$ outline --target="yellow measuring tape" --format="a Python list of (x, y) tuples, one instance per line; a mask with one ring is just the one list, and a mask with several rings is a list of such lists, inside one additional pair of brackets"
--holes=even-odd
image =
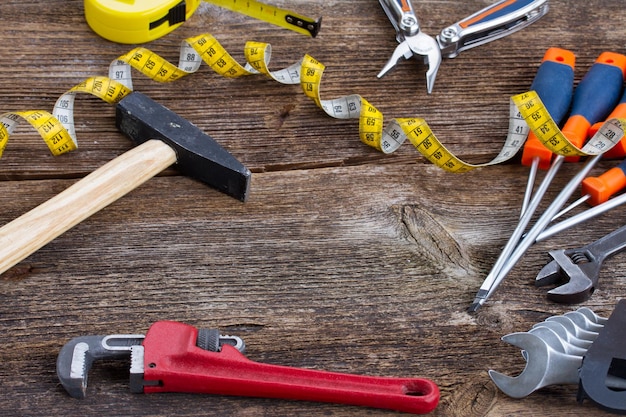
[(397, 149), (408, 139), (421, 154), (434, 164), (450, 172), (462, 172), (503, 162), (511, 158), (519, 151), (531, 129), (548, 149), (559, 155), (593, 155), (605, 152), (621, 140), (624, 135), (625, 120), (615, 119), (608, 121), (582, 149), (578, 149), (565, 138), (552, 119), (535, 92), (528, 92), (511, 98), (509, 130), (502, 148), (497, 156), (489, 162), (481, 164), (469, 164), (456, 157), (437, 139), (423, 118), (394, 118), (387, 127), (383, 127), (383, 115), (377, 108), (358, 95), (351, 95), (329, 100), (321, 100), (320, 88), (324, 65), (307, 55), (290, 67), (276, 71), (268, 70), (272, 47), (267, 43), (247, 42), (244, 51), (247, 63), (242, 67), (211, 34), (203, 34), (186, 40), (181, 43), (179, 65), (174, 65), (154, 52), (142, 47), (136, 48), (112, 62), (109, 68), (109, 77), (92, 78), (68, 91), (56, 102), (52, 116), (44, 111), (8, 113), (0, 117), (0, 152), (4, 149), (8, 136), (20, 117), (25, 119), (37, 129), (55, 155), (75, 149), (77, 145), (73, 119), (74, 97), (77, 92), (88, 92), (110, 103), (115, 103), (132, 90), (131, 67), (158, 82), (171, 82), (197, 71), (204, 62), (220, 75), (233, 78), (254, 74), (264, 74), (282, 84), (301, 84), (304, 93), (331, 117), (346, 119), (359, 118), (359, 136), (362, 142), (385, 153), (391, 153)]
[(556, 154), (564, 156), (578, 156), (599, 155), (609, 150), (623, 138), (626, 125), (626, 119), (611, 119), (604, 123), (595, 135), (580, 149), (571, 143), (562, 133), (535, 92), (531, 91), (512, 97), (512, 101), (533, 132), (544, 146)]
[[(176, 29), (192, 16), (199, 6), (202, 0), (84, 0), (85, 18), (92, 30), (104, 38), (119, 43), (130, 43), (135, 44), (149, 42), (165, 35)], [(206, 2), (306, 35), (315, 37), (319, 31), (321, 23), (321, 18), (315, 20), (297, 13), (253, 0), (205, 0)]]

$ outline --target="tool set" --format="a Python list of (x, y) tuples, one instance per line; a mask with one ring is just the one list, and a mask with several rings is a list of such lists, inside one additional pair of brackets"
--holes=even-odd
[(499, 389), (509, 396), (515, 398), (523, 398), (540, 389), (552, 385), (579, 384), (578, 401), (583, 402), (586, 398), (608, 411), (622, 414), (626, 412), (626, 352), (623, 347), (626, 336), (626, 300), (620, 300), (608, 319), (596, 315), (592, 310), (585, 308), (559, 316), (551, 316), (528, 331), (509, 334), (502, 337), (504, 342), (522, 349), (522, 355), (526, 361), (526, 366), (519, 375), (512, 377), (490, 370), (489, 375)]
[[(389, 154), (407, 138), (433, 163), (454, 173), (511, 159), (520, 148), (529, 128), (516, 112), (503, 151), (489, 164), (477, 165), (465, 164), (442, 147), (422, 119), (396, 119), (383, 131), (381, 113), (356, 94), (329, 101), (319, 98), (319, 85), (324, 66), (308, 55), (291, 68), (275, 73), (268, 71), (269, 46), (257, 43), (246, 44), (246, 58), (257, 56), (245, 66), (238, 65), (210, 36), (201, 35), (186, 41), (181, 49), (181, 61), (178, 68), (145, 48), (137, 48), (114, 62), (109, 69), (112, 82), (127, 86), (116, 98), (116, 126), (139, 146), (84, 178), (49, 201), (0, 228), (0, 245), (5, 250), (0, 261), (0, 274), (75, 225), (173, 164), (182, 172), (244, 202), (248, 196), (251, 172), (197, 127), (141, 93), (131, 91), (130, 66), (163, 83), (196, 71), (204, 60), (221, 75), (232, 78), (261, 72), (285, 84), (301, 84), (306, 94), (334, 118), (360, 117), (362, 141)], [(257, 363), (244, 357), (245, 343), (241, 338), (172, 321), (155, 322), (145, 335), (81, 336), (64, 345), (57, 358), (57, 376), (68, 393), (75, 398), (85, 398), (89, 371), (94, 361), (127, 359), (130, 363), (130, 386), (132, 393), (183, 392), (329, 402), (423, 414), (433, 411), (439, 403), (439, 387), (429, 379), (360, 376)], [(489, 370), (490, 377), (505, 394), (519, 399), (552, 384), (579, 384), (578, 401), (588, 399), (610, 412), (626, 412), (626, 355), (623, 348), (626, 337), (626, 301), (620, 301), (608, 320), (585, 308), (550, 318), (528, 330), (503, 336), (502, 341), (521, 348), (527, 367), (514, 378)], [(477, 312), (532, 244), (600, 214), (626, 201), (626, 195), (611, 197), (626, 187), (626, 161), (598, 177), (587, 177), (602, 156), (626, 154), (626, 141), (622, 140), (612, 150), (592, 155), (527, 231), (547, 191), (564, 161), (578, 162), (579, 157), (556, 153), (533, 131), (525, 142), (521, 163), (530, 167), (518, 225), (479, 289), (469, 311)], [(570, 51), (551, 47), (546, 53), (530, 88), (544, 105), (545, 115), (567, 138), (571, 147), (580, 148), (589, 135), (611, 133), (611, 120), (626, 116), (626, 93), (622, 94), (626, 71), (626, 55), (603, 52), (574, 90), (575, 55)], [(435, 38), (423, 33), (411, 0), (378, 0), (396, 32), (398, 46), (377, 76), (383, 77), (403, 59), (420, 58), (426, 66), (426, 88), (430, 95), (443, 57), (453, 58), (463, 51), (509, 35), (537, 21), (548, 12), (548, 0), (501, 0), (442, 30)], [(201, 0), (124, 1), (85, 0), (85, 18), (91, 28), (104, 38), (121, 43), (140, 43), (154, 40), (176, 29), (196, 11)], [(553, 260), (540, 271), (534, 283), (538, 286), (561, 284), (547, 293), (550, 300), (562, 303), (579, 303), (589, 298), (597, 286), (603, 261), (626, 248), (626, 225), (599, 240), (576, 249), (549, 251)], [(255, 1), (207, 0), (209, 2), (315, 38), (322, 21)], [(34, 126), (43, 113), (22, 112), (3, 116), (0, 144), (5, 143), (18, 117), (26, 118)], [(56, 103), (54, 116), (70, 120), (69, 135), (73, 140), (73, 91)], [(594, 208), (549, 227), (552, 221), (588, 200)], [(583, 196), (568, 208), (562, 209), (581, 183)], [(534, 184), (538, 169), (548, 170), (536, 191)], [(41, 135), (53, 141), (62, 129), (55, 124), (53, 133)], [(69, 141), (57, 149), (58, 153), (70, 149)]]
[[(490, 272), (481, 286), (468, 310), (475, 313), (493, 293), (500, 283), (563, 207), (601, 157), (602, 152), (589, 158), (583, 167), (561, 191), (532, 227), (524, 234), (549, 185), (567, 157), (558, 154), (553, 160), (538, 190), (534, 193), (530, 203), (521, 217), (513, 233)], [(569, 116), (561, 133), (576, 147), (580, 148), (587, 137), (588, 129), (597, 122), (605, 120), (617, 104), (622, 92), (626, 68), (626, 55), (609, 52), (603, 52), (576, 88), (573, 97)]]

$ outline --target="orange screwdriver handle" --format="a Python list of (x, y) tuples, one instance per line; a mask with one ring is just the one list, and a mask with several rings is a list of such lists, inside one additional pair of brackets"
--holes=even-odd
[(588, 201), (591, 205), (596, 206), (607, 201), (611, 196), (623, 189), (626, 185), (626, 160), (615, 167), (610, 169), (598, 177), (587, 177), (581, 184), (582, 195), (589, 195), (590, 197)]
[[(563, 134), (577, 147), (582, 147), (590, 128), (594, 123), (604, 120), (617, 104), (621, 96), (626, 70), (626, 55), (610, 52), (603, 52), (598, 58), (576, 88), (574, 95), (571, 114), (562, 130)], [(567, 157), (567, 161), (577, 161), (580, 157)]]
[[(571, 51), (554, 47), (547, 49), (530, 89), (536, 92), (556, 124), (560, 124), (568, 113), (573, 94), (575, 56)], [(526, 166), (530, 166), (536, 158), (539, 162), (538, 167), (545, 170), (549, 168), (552, 156), (552, 152), (545, 147), (531, 131), (526, 141), (521, 158), (521, 163)]]

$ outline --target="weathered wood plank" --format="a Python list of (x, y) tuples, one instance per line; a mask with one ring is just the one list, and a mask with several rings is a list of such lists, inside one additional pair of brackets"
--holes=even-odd
[[(357, 120), (332, 120), (303, 95), (299, 86), (282, 86), (258, 76), (227, 81), (203, 67), (199, 73), (170, 85), (157, 84), (135, 74), (136, 87), (203, 128), (254, 171), (250, 200), (241, 203), (169, 170), (85, 221), (0, 276), (0, 383), (4, 390), (1, 415), (231, 415), (244, 416), (273, 415), (390, 416), (398, 413), (326, 404), (179, 394), (131, 395), (128, 390), (126, 363), (107, 363), (94, 367), (87, 400), (71, 400), (60, 386), (54, 369), (60, 347), (72, 337), (88, 334), (141, 333), (157, 320), (179, 320), (201, 327), (215, 327), (246, 339), (248, 358), (261, 362), (366, 375), (415, 376), (432, 378), (443, 392), (436, 416), (605, 415), (590, 404), (575, 404), (576, 386), (549, 387), (521, 400), (510, 400), (489, 381), (488, 368), (515, 375), (524, 365), (518, 350), (499, 341), (505, 333), (528, 330), (536, 321), (577, 308), (550, 303), (532, 279), (549, 258), (546, 251), (558, 247), (575, 247), (602, 236), (623, 223), (622, 210), (532, 247), (478, 315), (464, 312), (510, 234), (518, 215), (527, 169), (512, 163), (453, 176), (429, 164), (407, 143), (392, 155), (383, 155), (359, 142)], [(528, 89), (545, 48), (560, 45), (578, 54), (578, 80), (602, 50), (623, 50), (625, 11), (614, 1), (589, 0), (584, 8), (553, 0), (549, 15), (531, 29), (444, 61), (433, 94), (428, 96), (417, 62), (405, 62), (380, 81), (375, 76), (395, 46), (393, 30), (376, 1), (353, 0), (338, 2), (273, 2), (325, 18), (319, 37), (311, 40), (208, 5), (177, 31), (147, 46), (171, 59), (176, 59), (181, 38), (210, 31), (240, 60), (246, 38), (272, 43), (276, 68), (289, 65), (307, 52), (328, 66), (321, 86), (324, 99), (357, 92), (381, 109), (386, 117), (424, 116), (443, 142), (468, 161), (485, 162), (495, 155), (507, 129), (508, 96)], [(105, 74), (109, 62), (131, 48), (101, 40), (84, 23), (81, 1), (48, 2), (6, 1), (0, 5), (0, 108), (4, 111), (52, 107), (59, 95), (88, 76)], [(0, 163), (0, 224), (4, 224), (60, 192), (75, 181), (130, 148), (128, 141), (115, 130), (113, 108), (92, 98), (79, 97), (77, 115), (80, 150), (54, 159), (32, 130), (22, 125), (10, 140)], [(424, 32), (434, 35), (442, 27), (491, 2), (474, 0), (462, 3), (422, 1), (417, 6)], [(618, 255), (605, 266), (600, 287), (585, 305), (607, 317), (622, 294), (625, 260)], [(548, 195), (553, 196), (578, 167), (568, 164)], [(594, 173), (614, 165), (607, 160)]]

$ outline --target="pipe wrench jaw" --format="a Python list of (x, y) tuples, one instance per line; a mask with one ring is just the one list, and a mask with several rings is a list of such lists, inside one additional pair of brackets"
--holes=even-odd
[[(132, 335), (84, 336), (75, 338), (62, 347), (57, 359), (57, 375), (62, 385), (71, 396), (78, 399), (86, 398), (89, 372), (94, 362), (108, 360), (130, 360), (130, 390), (134, 393), (144, 393), (144, 387), (155, 387), (160, 385), (160, 380), (144, 380), (145, 369), (144, 360), (144, 335)], [(197, 334), (196, 347), (212, 352), (219, 352), (224, 345), (230, 345), (240, 352), (245, 351), (245, 343), (239, 337), (220, 335), (217, 329), (200, 329)]]

